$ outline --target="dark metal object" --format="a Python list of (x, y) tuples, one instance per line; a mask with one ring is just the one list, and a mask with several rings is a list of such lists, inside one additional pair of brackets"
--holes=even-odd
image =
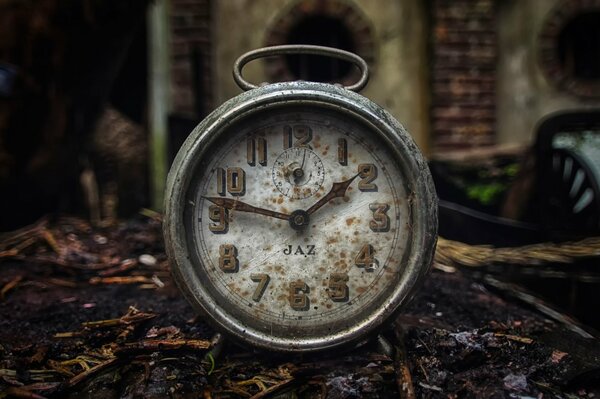
[(233, 70), (233, 77), (238, 86), (244, 90), (250, 90), (260, 87), (246, 81), (242, 75), (242, 68), (249, 62), (256, 59), (278, 55), (293, 54), (307, 54), (327, 56), (347, 61), (356, 65), (361, 70), (361, 76), (358, 82), (349, 86), (345, 86), (346, 89), (358, 92), (364, 88), (368, 82), (369, 76), (368, 66), (362, 58), (352, 53), (343, 50), (327, 47), (311, 45), (283, 45), (279, 46), (266, 47), (248, 52), (239, 57), (235, 62)]

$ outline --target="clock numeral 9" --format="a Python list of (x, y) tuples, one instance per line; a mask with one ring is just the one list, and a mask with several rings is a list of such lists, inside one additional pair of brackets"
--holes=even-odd
[[(312, 140), (312, 130), (309, 126), (305, 125), (283, 125), (283, 135), (284, 141), (283, 146), (285, 150), (291, 147), (310, 147), (308, 143)], [(296, 141), (293, 141), (295, 137)]]
[(209, 219), (214, 222), (209, 224), (209, 230), (216, 234), (224, 234), (228, 232), (229, 221), (228, 215), (228, 211), (226, 208), (215, 205), (210, 205), (209, 210)]
[(302, 280), (298, 280), (290, 283), (289, 288), (289, 297), (290, 305), (294, 310), (301, 311), (307, 311), (310, 305), (310, 301), (307, 295), (310, 290), (308, 285)]
[(358, 267), (364, 267), (367, 272), (373, 272), (378, 268), (379, 264), (378, 260), (374, 257), (375, 251), (373, 246), (369, 244), (365, 244), (361, 249), (357, 255), (355, 259), (355, 265)]
[(263, 166), (267, 166), (267, 140), (263, 137), (260, 136), (256, 138), (247, 138), (247, 163), (251, 166), (255, 166), (256, 162), (257, 154), (258, 156), (258, 163)]
[(239, 167), (230, 167), (226, 171), (222, 168), (217, 168), (216, 172), (217, 174), (217, 191), (220, 196), (225, 196), (227, 191), (234, 196), (244, 196), (246, 189), (246, 182), (245, 173), (243, 169)]
[(234, 245), (228, 244), (222, 244), (219, 248), (219, 266), (223, 272), (230, 273), (234, 273), (238, 271), (239, 267), (239, 262), (237, 258), (237, 249)]
[(358, 172), (361, 179), (359, 182), (358, 187), (361, 191), (366, 192), (372, 192), (377, 191), (377, 185), (372, 182), (376, 179), (378, 174), (377, 167), (373, 164), (360, 164), (358, 167)]
[(329, 288), (328, 293), (331, 300), (335, 302), (344, 302), (348, 301), (349, 297), (349, 288), (346, 283), (349, 279), (347, 274), (335, 273), (330, 275), (328, 287)]
[(270, 280), (269, 274), (259, 273), (261, 274), (251, 274), (250, 278), (253, 282), (257, 282), (258, 285), (253, 294), (252, 298), (255, 302), (259, 302), (263, 295), (265, 291)]
[(390, 227), (390, 219), (386, 212), (390, 209), (388, 204), (374, 203), (369, 204), (369, 208), (373, 213), (373, 220), (369, 221), (369, 226), (373, 232), (385, 232), (389, 231)]

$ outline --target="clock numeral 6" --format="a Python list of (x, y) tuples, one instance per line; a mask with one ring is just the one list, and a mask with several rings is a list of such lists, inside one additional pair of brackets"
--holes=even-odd
[(309, 286), (302, 280), (298, 280), (290, 283), (289, 288), (289, 297), (290, 305), (294, 310), (301, 311), (307, 311), (310, 305), (310, 301), (307, 295), (310, 290)]
[(250, 278), (253, 282), (257, 282), (258, 285), (253, 294), (252, 298), (255, 302), (259, 302), (263, 295), (268, 285), (270, 278), (268, 274), (261, 273), (259, 274), (251, 274)]
[(377, 185), (372, 182), (376, 179), (378, 174), (377, 167), (373, 164), (360, 164), (358, 167), (358, 172), (361, 179), (359, 182), (358, 187), (361, 191), (366, 192), (373, 192), (378, 190)]
[(261, 136), (254, 138), (247, 138), (247, 163), (251, 166), (255, 166), (256, 162), (257, 154), (258, 156), (258, 163), (263, 166), (267, 166), (267, 142), (265, 138)]
[(239, 167), (231, 167), (226, 170), (222, 168), (217, 168), (217, 191), (220, 196), (225, 196), (227, 191), (234, 196), (244, 196), (246, 189), (246, 176), (244, 170)]
[[(289, 125), (284, 125), (283, 128), (284, 145), (283, 146), (285, 150), (291, 147), (310, 147), (308, 143), (312, 140), (312, 130), (309, 126), (300, 124), (291, 126)], [(293, 141), (295, 137), (296, 141)]]
[(335, 302), (344, 302), (348, 301), (349, 297), (349, 288), (346, 283), (349, 279), (347, 274), (335, 273), (331, 274), (329, 278), (328, 291), (330, 299)]
[(228, 211), (226, 208), (215, 205), (210, 205), (209, 210), (209, 219), (214, 222), (209, 224), (209, 230), (215, 234), (224, 234), (228, 232), (229, 221), (228, 215)]
[(222, 244), (219, 248), (219, 266), (223, 272), (230, 273), (236, 273), (239, 269), (239, 262), (237, 258), (237, 249), (234, 245), (228, 244)]
[(355, 259), (355, 265), (359, 267), (364, 267), (367, 272), (373, 272), (378, 268), (379, 264), (378, 260), (374, 257), (375, 251), (373, 246), (369, 244), (365, 244), (361, 249), (357, 255)]
[(389, 204), (374, 203), (369, 204), (369, 208), (373, 213), (373, 220), (369, 221), (369, 226), (373, 232), (385, 232), (389, 231), (390, 227), (390, 219), (386, 212), (390, 209)]

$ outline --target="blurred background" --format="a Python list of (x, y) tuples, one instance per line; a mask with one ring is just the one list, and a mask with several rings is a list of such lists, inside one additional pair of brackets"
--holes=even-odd
[[(600, 234), (600, 0), (118, 0), (0, 0), (0, 232), (30, 224), (44, 215), (63, 213), (83, 215), (97, 226), (108, 226), (120, 219), (132, 217), (143, 207), (161, 208), (165, 176), (173, 156), (194, 126), (217, 106), (241, 92), (230, 76), (234, 60), (246, 51), (265, 46), (297, 43), (326, 45), (354, 52), (364, 58), (371, 68), (371, 81), (362, 93), (388, 110), (406, 127), (428, 159), (440, 198), (440, 235), (451, 240), (502, 247), (581, 239)], [(524, 285), (597, 328), (600, 278), (591, 261), (582, 261), (568, 267), (503, 268), (496, 274)], [(249, 82), (273, 82), (299, 79), (350, 84), (358, 75), (352, 66), (340, 61), (310, 56), (289, 56), (250, 63), (244, 73)]]

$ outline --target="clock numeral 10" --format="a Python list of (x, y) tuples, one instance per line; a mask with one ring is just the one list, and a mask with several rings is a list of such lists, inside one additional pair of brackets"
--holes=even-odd
[(222, 196), (225, 196), (227, 191), (234, 196), (244, 196), (246, 189), (246, 182), (245, 173), (243, 169), (239, 167), (231, 167), (226, 170), (222, 168), (216, 168), (217, 178), (217, 193)]
[(237, 249), (234, 245), (228, 244), (222, 244), (219, 248), (219, 266), (223, 272), (230, 273), (236, 273), (239, 269), (239, 262), (237, 258)]
[(263, 166), (267, 166), (267, 140), (263, 137), (259, 136), (255, 138), (247, 138), (247, 163), (251, 166), (255, 166), (258, 157), (258, 163)]
[(355, 259), (355, 265), (359, 267), (363, 267), (368, 272), (373, 272), (378, 268), (379, 264), (378, 260), (374, 257), (375, 251), (373, 246), (369, 244), (365, 244), (361, 249), (357, 255)]
[(328, 291), (330, 299), (335, 302), (344, 302), (348, 301), (349, 297), (349, 288), (346, 283), (349, 279), (347, 274), (338, 273), (334, 273), (330, 275), (328, 287), (329, 289)]
[(369, 208), (373, 213), (373, 220), (369, 221), (369, 226), (373, 232), (385, 232), (389, 231), (390, 227), (390, 219), (386, 212), (390, 209), (389, 204), (375, 203), (369, 204)]
[(372, 182), (377, 178), (377, 167), (373, 164), (360, 164), (358, 167), (358, 172), (361, 179), (359, 182), (358, 187), (361, 191), (366, 192), (372, 192), (377, 191), (377, 185)]
[(292, 147), (310, 147), (308, 143), (312, 140), (312, 130), (308, 125), (294, 125), (293, 126), (287, 125), (283, 125), (283, 146), (285, 150)]
[(209, 230), (215, 234), (227, 234), (229, 225), (228, 211), (226, 208), (215, 205), (210, 205), (209, 210), (209, 219), (214, 222), (209, 224)]
[(339, 138), (338, 141), (338, 161), (342, 166), (346, 166), (347, 164), (348, 157), (347, 144), (347, 140), (344, 138)]
[(310, 290), (309, 286), (302, 280), (298, 280), (290, 283), (289, 288), (289, 299), (290, 305), (294, 310), (301, 311), (307, 311), (310, 305), (310, 301), (307, 295)]

